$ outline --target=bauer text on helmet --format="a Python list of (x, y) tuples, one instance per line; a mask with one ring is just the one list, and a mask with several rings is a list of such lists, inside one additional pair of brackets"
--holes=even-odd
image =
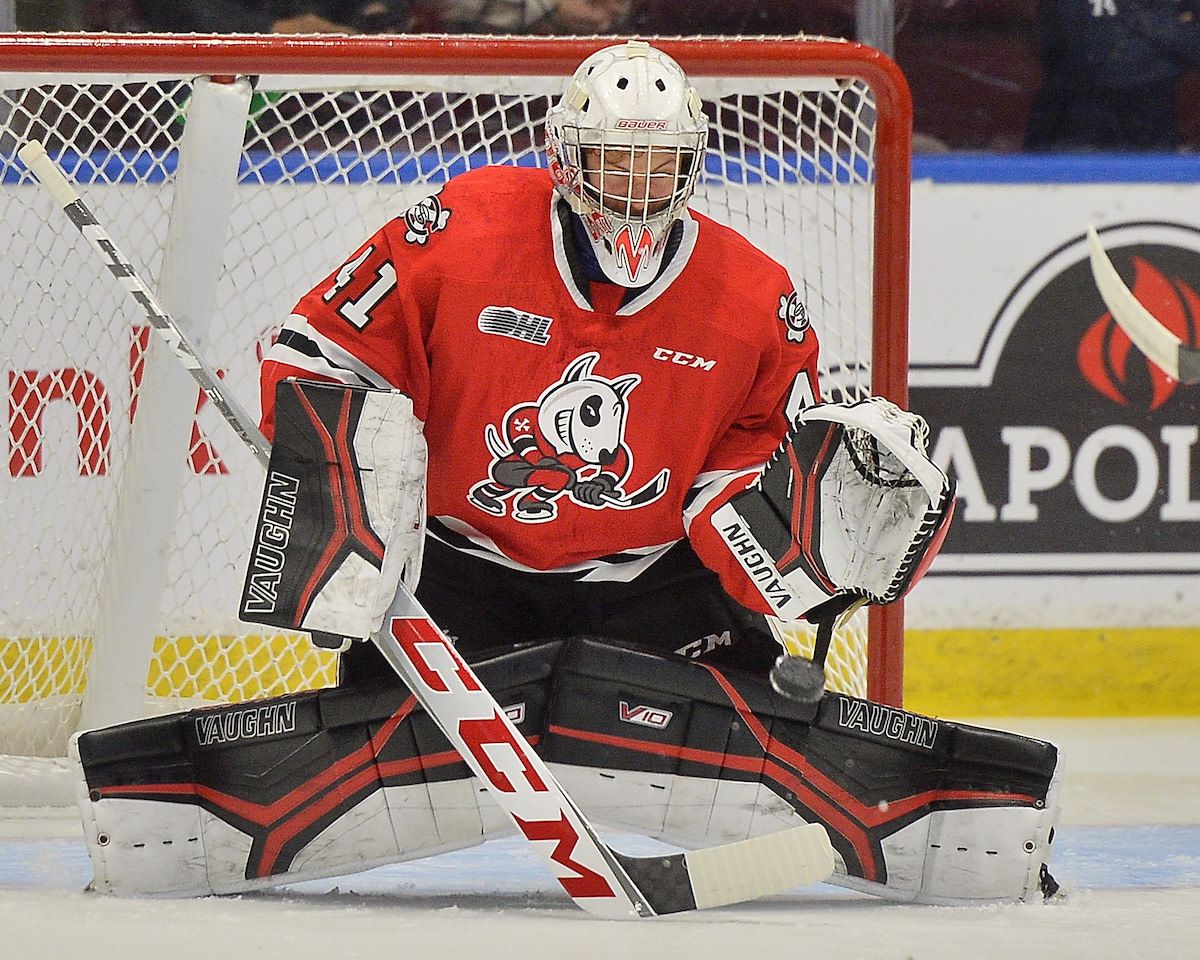
[(707, 125), (698, 95), (675, 60), (644, 42), (634, 41), (601, 49), (580, 63), (558, 104), (547, 114), (547, 153), (556, 187), (584, 222), (602, 270), (611, 281), (629, 287), (645, 285), (658, 273), (673, 224), (686, 215), (686, 208), (702, 167)]

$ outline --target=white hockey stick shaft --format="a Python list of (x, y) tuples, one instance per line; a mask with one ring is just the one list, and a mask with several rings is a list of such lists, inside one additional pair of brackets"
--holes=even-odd
[(165, 310), (82, 200), (72, 184), (49, 157), (40, 141), (30, 140), (18, 150), (18, 156), (32, 172), (81, 233), (104, 260), (108, 269), (143, 310), (146, 316), (178, 359), (264, 467), (269, 458), (269, 447), (257, 425), (237, 399), (225, 392), (219, 379), (200, 358), (177, 323)]
[[(643, 917), (741, 902), (821, 881), (833, 872), (833, 852), (826, 830), (818, 823), (711, 848), (668, 856), (628, 857), (609, 848), (435, 623), (402, 583), (382, 626), (371, 639), (504, 811), (547, 863), (565, 890), (584, 910), (606, 917)], [(86, 237), (192, 375), (265, 468), (269, 461), (269, 445), (243, 407), (220, 390), (217, 379), (174, 320), (168, 315), (43, 148), (32, 140), (18, 154)]]
[(1141, 304), (1121, 278), (1101, 244), (1095, 228), (1089, 225), (1087, 233), (1091, 269), (1096, 285), (1109, 312), (1137, 347), (1154, 363), (1172, 378), (1186, 384), (1200, 383), (1200, 350), (1183, 342), (1169, 330), (1148, 310)]

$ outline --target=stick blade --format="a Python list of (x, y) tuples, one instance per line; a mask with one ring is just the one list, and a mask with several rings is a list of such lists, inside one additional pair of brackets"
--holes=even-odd
[(697, 909), (704, 909), (757, 899), (826, 880), (834, 871), (834, 852), (825, 828), (820, 824), (808, 824), (795, 828), (720, 846), (689, 852), (687, 856)]
[(820, 824), (806, 824), (802, 826), (744, 840), (663, 856), (633, 857), (610, 850), (634, 882), (645, 894), (654, 915), (664, 915), (736, 904), (781, 893), (827, 879), (834, 871), (834, 852), (825, 828)]
[(1200, 351), (1184, 344), (1142, 305), (1122, 280), (1100, 242), (1094, 226), (1089, 226), (1087, 232), (1090, 264), (1094, 280), (1104, 302), (1114, 319), (1143, 353), (1173, 379), (1189, 384), (1200, 382)]

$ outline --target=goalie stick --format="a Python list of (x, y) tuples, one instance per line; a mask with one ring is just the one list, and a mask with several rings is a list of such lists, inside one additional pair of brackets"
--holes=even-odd
[[(825, 880), (833, 871), (833, 849), (823, 825), (810, 824), (741, 841), (665, 856), (634, 857), (618, 853), (603, 842), (585, 816), (412, 594), (402, 583), (384, 618), (384, 627), (370, 638), (492, 796), (551, 869), (566, 893), (585, 911), (608, 918), (646, 917), (737, 903)], [(17, 153), (92, 246), (265, 469), (269, 461), (269, 445), (241, 404), (224, 394), (217, 379), (171, 316), (167, 313), (39, 142), (31, 139)]]
[(1087, 232), (1091, 268), (1096, 285), (1106, 306), (1115, 320), (1139, 349), (1154, 363), (1172, 378), (1185, 384), (1200, 383), (1200, 349), (1184, 343), (1161, 323), (1154, 315), (1141, 304), (1121, 278), (1101, 245), (1095, 227), (1089, 226)]

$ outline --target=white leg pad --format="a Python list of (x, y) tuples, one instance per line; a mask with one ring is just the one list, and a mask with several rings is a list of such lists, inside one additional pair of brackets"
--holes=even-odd
[[(74, 742), (71, 749), (86, 843), (94, 871), (93, 887), (102, 892), (125, 896), (198, 896), (244, 892), (298, 881), (356, 873), (382, 864), (406, 861), (466, 847), (513, 832), (511, 825), (474, 779), (380, 789), (363, 800), (304, 845), (284, 872), (258, 877), (246, 877), (255, 839), (193, 802), (108, 798), (96, 803), (88, 794)], [(266, 832), (266, 856), (293, 832), (283, 817)]]
[(829, 882), (892, 900), (940, 905), (959, 905), (987, 901), (1041, 900), (1041, 869), (1048, 863), (1052, 834), (1059, 817), (1061, 759), (1042, 809), (994, 807), (934, 811), (894, 833), (882, 842), (888, 878), (886, 885), (847, 875), (840, 862)]
[[(932, 811), (882, 840), (888, 883), (872, 882), (848, 875), (840, 858), (829, 882), (891, 900), (948, 905), (978, 902), (1041, 899), (1040, 873), (1049, 856), (1051, 832), (1057, 821), (1060, 772), (1054, 775), (1045, 808), (995, 806)], [(688, 848), (700, 848), (788, 829), (805, 823), (789, 803), (762, 784), (557, 764), (551, 764), (554, 774), (594, 821), (651, 836)]]

